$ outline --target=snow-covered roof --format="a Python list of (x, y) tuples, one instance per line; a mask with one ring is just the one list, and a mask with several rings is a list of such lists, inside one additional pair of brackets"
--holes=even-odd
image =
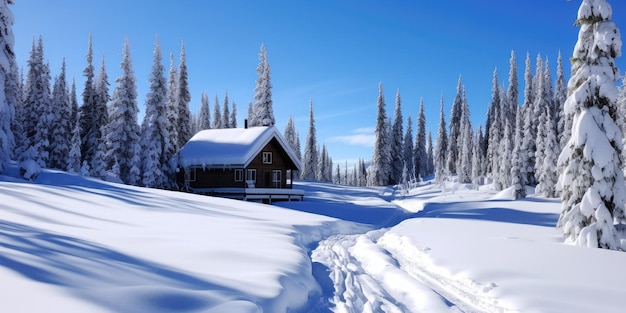
[(224, 168), (247, 167), (250, 163), (274, 137), (285, 151), (299, 170), (301, 169), (301, 165), (294, 152), (288, 145), (286, 140), (278, 130), (273, 126), (266, 127), (235, 128), (223, 129), (212, 129), (200, 131), (189, 140), (179, 152), (178, 161), (180, 166), (185, 167), (195, 166)]

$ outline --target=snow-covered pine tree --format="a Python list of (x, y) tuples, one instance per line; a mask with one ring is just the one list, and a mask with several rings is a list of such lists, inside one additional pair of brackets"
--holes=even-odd
[(86, 161), (89, 168), (90, 167), (96, 153), (99, 142), (100, 129), (102, 125), (97, 124), (100, 120), (96, 117), (97, 95), (95, 81), (95, 71), (93, 63), (92, 34), (89, 35), (87, 58), (87, 64), (83, 72), (85, 79), (85, 83), (82, 95), (82, 104), (79, 109), (79, 118), (81, 134), (81, 161)]
[(70, 149), (71, 132), (68, 132), (70, 125), (71, 109), (66, 80), (66, 72), (65, 59), (63, 59), (60, 75), (55, 78), (53, 89), (51, 105), (53, 106), (51, 119), (50, 123), (51, 127), (50, 142), (50, 160), (49, 167), (63, 170), (67, 168), (67, 159)]
[(255, 101), (253, 109), (253, 113), (249, 121), (249, 127), (262, 126), (270, 126), (275, 124), (275, 120), (273, 111), (272, 94), (271, 90), (272, 86), (270, 79), (271, 79), (271, 72), (266, 50), (266, 49), (263, 43), (260, 48), (259, 59), (259, 64), (256, 70), (258, 77), (256, 80), (255, 95), (254, 97)]
[(232, 107), (230, 115), (230, 127), (232, 128), (236, 128), (238, 127), (237, 118), (237, 113), (236, 104), (233, 100), (232, 105)]
[(181, 47), (179, 63), (177, 85), (178, 125), (178, 130), (177, 128), (178, 135), (177, 146), (173, 146), (175, 154), (176, 148), (180, 148), (186, 144), (193, 135), (191, 128), (191, 113), (189, 108), (189, 104), (191, 100), (191, 94), (189, 90), (188, 73), (186, 63), (186, 54), (184, 42), (181, 42)]
[(511, 184), (514, 189), (514, 199), (526, 198), (526, 185), (525, 183), (526, 173), (524, 169), (523, 158), (524, 152), (520, 150), (522, 146), (523, 126), (523, 114), (521, 113), (521, 109), (518, 105), (517, 110), (514, 134), (515, 134), (513, 145), (511, 171)]
[(295, 152), (298, 159), (300, 159), (301, 153), (300, 153), (297, 141), (297, 134), (294, 122), (292, 117), (291, 115), (286, 125), (284, 132), (284, 136), (290, 148)]
[[(419, 178), (423, 178), (427, 175), (430, 174), (427, 166), (428, 158), (426, 147), (426, 121), (424, 105), (423, 98), (420, 98), (420, 106), (418, 114), (417, 125), (414, 149), (414, 158), (413, 162), (407, 161), (409, 165), (414, 165), (414, 177)], [(410, 166), (408, 169), (411, 170)]]
[(412, 119), (409, 114), (407, 121), (407, 125), (404, 137), (404, 145), (402, 154), (403, 168), (403, 173), (405, 168), (409, 171), (408, 174), (408, 178), (410, 179), (414, 177), (415, 167), (415, 153), (414, 149), (413, 140)]
[(402, 177), (403, 162), (402, 155), (404, 143), (403, 128), (403, 120), (401, 102), (400, 90), (398, 89), (396, 94), (394, 114), (394, 119), (391, 131), (391, 148), (390, 146), (391, 154), (391, 184), (395, 184), (399, 183)]
[(134, 73), (129, 40), (125, 38), (120, 66), (122, 73), (115, 81), (116, 85), (112, 95), (107, 135), (106, 140), (109, 149), (106, 156), (107, 163), (112, 164), (117, 164), (119, 176), (122, 182), (132, 185), (137, 185), (141, 179), (139, 155), (140, 149), (139, 141), (140, 133), (140, 129), (137, 118), (139, 111), (137, 101), (137, 91), (136, 78)]
[(556, 122), (553, 117), (551, 111), (547, 110), (547, 115), (542, 126), (545, 137), (543, 144), (545, 150), (542, 164), (540, 164), (541, 168), (540, 174), (538, 178), (537, 193), (548, 198), (554, 198), (558, 196), (556, 187), (558, 178), (557, 171), (557, 166), (558, 156), (560, 152), (560, 148), (558, 143), (556, 129)]
[(303, 157), (301, 179), (306, 180), (315, 180), (317, 171), (317, 163), (318, 157), (315, 122), (313, 111), (313, 103), (311, 98), (310, 103), (310, 122), (305, 144), (305, 148)]
[(450, 117), (449, 128), (448, 150), (447, 155), (447, 170), (452, 174), (456, 174), (458, 162), (460, 156), (459, 139), (462, 131), (461, 128), (462, 111), (463, 99), (463, 92), (462, 77), (459, 75), (455, 98), (452, 105)]
[(222, 127), (225, 128), (232, 128), (230, 124), (230, 107), (229, 109), (230, 104), (229, 103), (228, 92), (225, 93), (223, 108), (222, 117), (223, 121), (222, 122)]
[(106, 139), (108, 129), (107, 126), (109, 118), (108, 115), (108, 102), (110, 101), (108, 75), (107, 76), (106, 69), (105, 60), (103, 56), (101, 67), (99, 73), (96, 78), (95, 85), (96, 93), (95, 120), (98, 125), (100, 125), (99, 132), (97, 139), (97, 146), (96, 153), (92, 161), (91, 172), (91, 176), (103, 179), (107, 178), (107, 171), (111, 169), (115, 160), (113, 159), (107, 164), (106, 156), (108, 148), (107, 146)]
[(170, 52), (170, 64), (168, 76), (168, 84), (167, 107), (167, 118), (168, 126), (167, 126), (170, 138), (170, 141), (175, 150), (177, 150), (182, 147), (178, 143), (179, 139), (179, 135), (178, 130), (180, 126), (178, 120), (179, 113), (178, 98), (178, 73), (175, 64), (174, 54)]
[(512, 132), (516, 121), (517, 108), (519, 105), (518, 103), (519, 91), (518, 72), (515, 53), (512, 49), (511, 53), (508, 86), (506, 94), (507, 102), (508, 106), (503, 115), (509, 120)]
[(18, 100), (18, 84), (17, 69), (14, 51), (14, 38), (12, 28), (14, 21), (13, 15), (8, 6), (13, 4), (13, 0), (4, 0), (0, 2), (0, 173), (2, 173), (11, 157), (14, 146), (14, 140), (13, 133), (11, 129), (11, 123), (13, 119), (16, 106), (19, 105)]
[[(545, 98), (545, 81), (543, 75), (538, 76), (540, 77), (536, 77), (536, 91), (534, 107), (539, 110), (538, 121), (532, 124), (537, 126), (535, 134), (535, 143), (534, 162), (535, 166), (534, 170), (535, 180), (538, 184), (538, 179), (542, 174), (543, 166), (546, 150), (545, 142), (548, 130), (545, 126), (548, 125), (547, 117), (548, 112), (550, 109)], [(543, 195), (543, 186), (538, 185), (536, 192), (541, 195)]]
[(472, 147), (471, 172), (471, 182), (475, 190), (478, 190), (482, 180), (481, 174), (482, 164), (482, 155), (479, 143), (482, 131), (482, 125), (474, 135)]
[(28, 148), (24, 150), (25, 154), (21, 160), (32, 159), (42, 168), (47, 167), (49, 159), (49, 144), (51, 108), (50, 104), (51, 100), (50, 87), (50, 72), (49, 67), (44, 61), (43, 39), (40, 37), (36, 48), (31, 54), (32, 64), (29, 59), (29, 67), (26, 106), (25, 112), (29, 115), (27, 120), (28, 126), (27, 130), (28, 140)]
[[(618, 107), (618, 118), (616, 121), (622, 132), (622, 134), (626, 134), (626, 75), (622, 79), (622, 85), (619, 87), (618, 92), (617, 109)], [(622, 160), (626, 160), (626, 149), (622, 148)], [(623, 147), (626, 147), (626, 136), (623, 136), (622, 143)], [(624, 172), (626, 173), (626, 162), (624, 162), (623, 167)], [(561, 170), (558, 171), (561, 172)]]
[(567, 98), (567, 85), (563, 68), (561, 52), (559, 50), (557, 64), (557, 74), (554, 97), (554, 104), (557, 109), (557, 111), (554, 117), (557, 121), (557, 134), (560, 150), (564, 147), (570, 136), (571, 130), (571, 118), (564, 115), (563, 107)]
[(503, 128), (501, 114), (501, 89), (499, 85), (498, 78), (497, 69), (494, 68), (492, 84), (492, 94), (491, 101), (488, 108), (487, 125), (487, 135), (488, 137), (486, 157), (485, 162), (487, 162), (487, 174), (490, 174), (493, 180), (497, 181), (500, 157), (499, 144), (502, 138)]
[(167, 84), (164, 74), (164, 68), (161, 63), (162, 57), (160, 44), (157, 36), (155, 44), (154, 59), (151, 73), (149, 78), (150, 90), (146, 98), (146, 106), (145, 115), (141, 127), (142, 132), (140, 141), (141, 145), (142, 177), (142, 184), (147, 187), (162, 188), (170, 186), (166, 176), (169, 172), (169, 160), (165, 159), (166, 152), (171, 148), (167, 131), (166, 111), (167, 109)]
[(201, 103), (200, 110), (198, 116), (198, 126), (199, 130), (203, 130), (210, 129), (211, 127), (211, 118), (210, 113), (208, 96), (206, 92), (202, 92), (201, 97)]
[(71, 145), (68, 157), (67, 165), (66, 170), (71, 173), (79, 173), (81, 168), (81, 157), (80, 152), (81, 154), (80, 146), (81, 148), (80, 135), (80, 125), (77, 118), (74, 124), (74, 128), (72, 130)]
[(621, 146), (622, 134), (615, 122), (617, 113), (616, 100), (618, 92), (615, 84), (621, 75), (615, 65), (614, 58), (621, 56), (621, 38), (618, 27), (612, 22), (612, 7), (604, 0), (583, 0), (578, 12), (576, 24), (581, 27), (572, 59), (572, 76), (569, 81), (570, 92), (565, 105), (565, 114), (573, 114), (572, 134), (559, 159), (564, 165), (564, 170), (559, 177), (559, 183), (562, 188), (562, 210), (557, 226), (562, 230), (568, 241), (582, 246), (597, 247), (609, 249), (620, 249), (620, 243), (616, 235), (615, 223), (626, 223), (624, 208), (626, 193), (622, 169)]
[(513, 128), (508, 120), (509, 119), (504, 119), (505, 125), (503, 133), (503, 137), (500, 143), (500, 156), (499, 160), (497, 180), (494, 180), (494, 186), (497, 190), (501, 190), (508, 187), (511, 181), (511, 172), (510, 170), (512, 166), (511, 158), (513, 147), (513, 142), (512, 133), (509, 129)]
[(447, 143), (448, 138), (446, 130), (446, 124), (444, 114), (444, 105), (443, 94), (441, 98), (440, 111), (440, 118), (437, 136), (434, 154), (434, 159), (435, 179), (438, 184), (443, 185), (447, 179), (448, 170), (446, 166), (446, 156), (448, 149), (448, 141)]
[(379, 83), (379, 90), (377, 100), (377, 114), (375, 132), (375, 140), (372, 158), (372, 162), (369, 169), (368, 182), (369, 186), (384, 186), (390, 183), (389, 179), (391, 176), (391, 145), (389, 124), (385, 106), (385, 103), (382, 83)]
[[(17, 64), (14, 70), (14, 74), (16, 86), (11, 86), (10, 82), (7, 87), (5, 85), (7, 102), (10, 109), (11, 105), (11, 100), (15, 100), (13, 113), (13, 118), (11, 118), (11, 130), (14, 140), (14, 146), (11, 150), (11, 159), (17, 160), (22, 154), (26, 140), (26, 136), (23, 118), (25, 114), (24, 111), (24, 100), (25, 88), (23, 76), (23, 69), (20, 75), (18, 73)], [(13, 95), (11, 90), (13, 90), (17, 93)], [(8, 82), (14, 81), (13, 79), (9, 79)]]
[(322, 182), (326, 182), (326, 175), (328, 164), (327, 165), (328, 156), (326, 146), (327, 145), (323, 144), (322, 149), (319, 149), (320, 152), (319, 157), (317, 161), (318, 163), (316, 176), (316, 180)]
[(223, 120), (221, 114), (221, 107), (220, 105), (218, 96), (216, 94), (215, 98), (213, 114), (212, 128), (216, 129), (220, 129), (224, 127), (222, 124)]
[(523, 165), (522, 172), (525, 173), (524, 184), (527, 185), (535, 185), (534, 176), (534, 157), (536, 149), (535, 143), (536, 137), (536, 129), (533, 129), (534, 122), (532, 120), (534, 116), (535, 89), (533, 83), (533, 79), (530, 58), (528, 52), (527, 54), (526, 61), (525, 80), (524, 101), (521, 112), (524, 116), (522, 131), (523, 129), (522, 144), (519, 151), (522, 153), (522, 159)]
[(71, 111), (70, 118), (70, 133), (74, 131), (75, 126), (79, 119), (78, 120), (79, 109), (77, 97), (77, 91), (76, 87), (75, 78), (73, 78), (69, 93)]
[(464, 86), (462, 92), (461, 117), (461, 132), (458, 141), (459, 157), (457, 167), (456, 165), (459, 182), (464, 183), (471, 183), (471, 160), (473, 140), (473, 132), (470, 120), (470, 113)]
[(429, 175), (434, 174), (435, 170), (433, 145), (432, 132), (429, 131), (428, 135), (427, 150), (427, 161), (426, 165), (427, 169), (426, 173)]

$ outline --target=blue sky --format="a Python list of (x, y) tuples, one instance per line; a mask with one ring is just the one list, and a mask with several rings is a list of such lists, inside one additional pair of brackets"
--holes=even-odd
[[(181, 41), (185, 42), (192, 100), (189, 108), (198, 111), (201, 92), (208, 92), (212, 107), (216, 94), (222, 100), (226, 91), (237, 106), (240, 126), (253, 97), (259, 46), (265, 43), (272, 72), (274, 110), (278, 128), (282, 131), (290, 115), (294, 117), (303, 145), (308, 127), (309, 100), (313, 100), (318, 142), (326, 144), (335, 163), (371, 157), (371, 140), (375, 123), (378, 83), (383, 82), (388, 114), (392, 114), (396, 90), (401, 92), (405, 125), (409, 114), (415, 122), (420, 98), (424, 99), (428, 129), (436, 132), (440, 97), (443, 92), (446, 116), (454, 98), (459, 74), (463, 77), (474, 125), (483, 124), (490, 99), (493, 69), (497, 67), (501, 83), (507, 82), (511, 49), (516, 51), (519, 81), (523, 82), (524, 60), (528, 51), (534, 66), (537, 53), (548, 58), (554, 74), (558, 52), (562, 51), (568, 75), (570, 58), (579, 30), (573, 25), (580, 1), (552, 0), (499, 1), (489, 0), (410, 1), (334, 0), (299, 1), (287, 0), (247, 1), (242, 0), (214, 1), (185, 0), (177, 1), (112, 0), (102, 1), (66, 0), (19, 0), (11, 8), (15, 16), (15, 47), (19, 64), (25, 66), (33, 38), (43, 35), (45, 54), (55, 76), (60, 69), (62, 58), (66, 57), (68, 76), (75, 76), (79, 93), (82, 89), (88, 36), (91, 32), (97, 68), (104, 55), (112, 91), (118, 76), (123, 40), (127, 35), (130, 40), (135, 72), (138, 81), (139, 107), (143, 112), (149, 72), (151, 68), (155, 34), (160, 37), (165, 67), (169, 69), (169, 53), (174, 52), (177, 64)], [(626, 27), (626, 2), (613, 0), (614, 20), (618, 27)], [(616, 62), (623, 73), (626, 68), (626, 61), (621, 58)]]

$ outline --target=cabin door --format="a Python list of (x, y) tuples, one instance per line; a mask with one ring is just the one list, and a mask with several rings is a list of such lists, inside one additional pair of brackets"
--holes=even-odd
[(270, 171), (264, 171), (263, 187), (266, 188), (267, 188), (271, 187), (272, 181), (272, 172)]

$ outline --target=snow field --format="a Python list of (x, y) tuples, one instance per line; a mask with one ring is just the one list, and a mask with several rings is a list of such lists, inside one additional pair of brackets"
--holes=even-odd
[(356, 231), (351, 224), (332, 218), (266, 205), (106, 183), (60, 172), (43, 171), (34, 185), (0, 175), (0, 280), (0, 311), (23, 312), (139, 312), (282, 312), (306, 309), (319, 298), (321, 291), (313, 276), (307, 246), (320, 237), (345, 231)]

